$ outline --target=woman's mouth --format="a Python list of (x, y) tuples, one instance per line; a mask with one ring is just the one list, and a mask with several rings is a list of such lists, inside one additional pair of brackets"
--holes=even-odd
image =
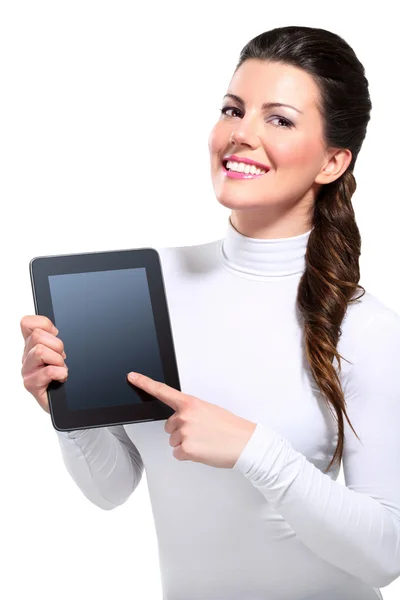
[(250, 165), (245, 165), (244, 163), (240, 163), (224, 160), (222, 162), (222, 169), (224, 176), (234, 179), (253, 179), (261, 177), (269, 172)]

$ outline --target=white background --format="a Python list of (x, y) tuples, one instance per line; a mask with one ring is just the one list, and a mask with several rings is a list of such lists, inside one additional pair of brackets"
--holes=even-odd
[[(48, 416), (24, 388), (20, 372), (23, 343), (19, 319), (34, 312), (28, 265), (34, 256), (158, 246), (193, 245), (223, 237), (230, 211), (217, 203), (211, 183), (207, 142), (242, 47), (255, 35), (281, 25), (303, 25), (327, 28), (346, 38), (366, 68), (373, 108), (367, 136), (354, 170), (358, 186), (353, 201), (362, 238), (361, 284), (393, 309), (400, 313), (400, 287), (398, 283), (399, 232), (398, 143), (400, 130), (398, 98), (398, 32), (393, 3), (380, 1), (372, 15), (362, 2), (311, 3), (213, 2), (208, 5), (178, 2), (139, 3), (115, 1), (7, 1), (1, 3), (0, 22), (1, 267), (1, 495), (1, 545), (6, 558), (2, 565), (0, 596), (8, 600), (27, 598), (78, 600), (120, 598), (155, 600), (162, 599), (156, 540), (145, 478), (126, 504), (112, 511), (103, 511), (90, 503), (75, 485), (63, 465), (57, 439)], [(399, 580), (382, 590), (385, 600), (399, 598)]]

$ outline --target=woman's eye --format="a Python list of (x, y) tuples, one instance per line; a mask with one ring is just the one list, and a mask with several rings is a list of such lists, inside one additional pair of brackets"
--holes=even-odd
[(284, 128), (292, 128), (293, 126), (293, 125), (288, 119), (281, 117), (277, 116), (273, 119), (284, 122), (285, 124)]
[[(220, 112), (225, 115), (226, 114), (227, 114), (227, 111), (231, 110), (235, 112), (241, 113), (242, 112), (238, 109), (234, 107), (225, 107), (221, 109), (220, 108)], [(232, 115), (227, 115), (229, 116), (231, 116)]]
[[(293, 124), (287, 119), (283, 117), (277, 116), (275, 116), (271, 119), (280, 121), (284, 123), (284, 126), (275, 125), (276, 127), (281, 128), (292, 128)], [(242, 114), (240, 110), (234, 107), (225, 107), (221, 109), (220, 110), (221, 114), (229, 116), (235, 116), (233, 115), (229, 115), (227, 111), (231, 111)]]

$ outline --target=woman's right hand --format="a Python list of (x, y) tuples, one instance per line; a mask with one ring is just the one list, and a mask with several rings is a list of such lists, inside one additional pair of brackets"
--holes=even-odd
[(67, 381), (68, 369), (64, 360), (66, 356), (63, 342), (57, 337), (58, 331), (50, 320), (46, 316), (36, 315), (23, 316), (20, 322), (21, 330), (25, 343), (22, 359), (22, 367), (21, 372), (23, 379), (24, 387), (32, 394), (43, 410), (50, 414), (47, 392), (47, 388), (51, 380)]

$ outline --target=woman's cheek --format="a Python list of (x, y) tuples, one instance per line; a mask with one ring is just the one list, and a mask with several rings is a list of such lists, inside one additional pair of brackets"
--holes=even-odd
[(222, 143), (222, 136), (220, 130), (217, 123), (212, 129), (209, 135), (208, 142), (209, 151), (212, 152), (218, 152)]
[(282, 166), (307, 166), (308, 169), (313, 162), (313, 158), (315, 151), (314, 145), (306, 144), (280, 144), (276, 149), (274, 155), (276, 158), (276, 162)]

